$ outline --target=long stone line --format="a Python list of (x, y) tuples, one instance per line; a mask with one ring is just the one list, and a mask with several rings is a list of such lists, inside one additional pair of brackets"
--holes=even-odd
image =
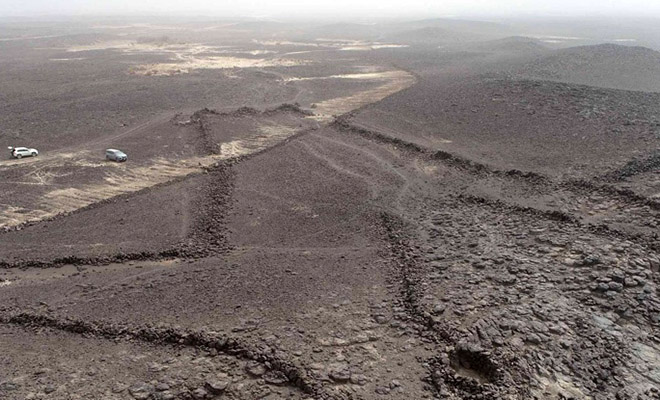
[(295, 387), (317, 399), (324, 399), (329, 400), (337, 398), (326, 392), (322, 385), (310, 379), (304, 369), (274, 353), (253, 347), (241, 342), (238, 338), (211, 332), (178, 329), (163, 327), (150, 327), (146, 326), (134, 327), (122, 324), (109, 324), (98, 322), (88, 322), (72, 318), (61, 319), (49, 316), (25, 312), (0, 315), (0, 323), (14, 326), (48, 328), (84, 336), (115, 340), (132, 340), (145, 343), (166, 346), (184, 346), (202, 349), (214, 349), (221, 353), (242, 359), (246, 359), (262, 363), (269, 369), (283, 374), (287, 377), (289, 385)]

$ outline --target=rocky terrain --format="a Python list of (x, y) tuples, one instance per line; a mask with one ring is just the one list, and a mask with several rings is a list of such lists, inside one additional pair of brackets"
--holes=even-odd
[[(11, 40), (0, 42), (0, 93), (0, 145), (26, 144), (41, 149), (40, 157), (0, 162), (0, 398), (15, 399), (654, 399), (660, 398), (660, 185), (658, 164), (660, 99), (643, 71), (623, 85), (610, 85), (607, 74), (579, 80), (580, 68), (552, 61), (554, 76), (515, 73), (558, 56), (575, 63), (625, 50), (608, 45), (553, 52), (537, 40), (511, 36), (511, 29), (492, 24), (436, 20), (371, 26), (344, 24), (323, 26), (237, 23), (175, 26), (181, 37), (171, 38), (172, 27), (141, 24), (70, 31), (60, 26), (23, 31), (2, 27)], [(431, 49), (428, 43), (398, 40), (396, 33), (441, 28), (472, 43)], [(121, 165), (102, 160), (104, 147), (124, 148), (130, 159)], [(166, 73), (135, 74), (143, 66)]]
[(559, 50), (552, 54), (534, 61), (523, 67), (519, 73), (525, 76), (541, 79), (575, 83), (603, 87), (637, 91), (654, 92), (660, 91), (660, 53), (645, 47), (633, 47), (614, 44), (602, 44), (602, 45), (578, 47)]

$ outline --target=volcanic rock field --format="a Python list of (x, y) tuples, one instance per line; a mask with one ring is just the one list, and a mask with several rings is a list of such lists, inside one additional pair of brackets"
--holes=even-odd
[[(493, 23), (432, 20), (368, 26), (233, 22), (205, 23), (0, 25), (0, 146), (38, 147), (39, 157), (0, 160), (0, 399), (469, 399), (480, 400), (575, 399), (660, 400), (660, 53), (649, 48), (616, 44), (559, 44), (530, 37)], [(104, 159), (106, 147), (126, 151), (129, 160), (119, 164)]]

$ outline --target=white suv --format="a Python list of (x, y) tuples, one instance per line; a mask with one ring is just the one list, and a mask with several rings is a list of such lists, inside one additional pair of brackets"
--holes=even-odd
[(11, 156), (15, 158), (20, 159), (24, 157), (34, 157), (38, 155), (38, 153), (37, 149), (32, 148), (20, 147), (8, 147), (11, 152)]

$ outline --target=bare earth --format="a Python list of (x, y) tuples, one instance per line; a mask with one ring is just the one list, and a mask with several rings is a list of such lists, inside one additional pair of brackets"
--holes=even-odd
[[(38, 158), (0, 160), (0, 399), (659, 399), (660, 389), (660, 93), (644, 74), (612, 83), (612, 72), (597, 69), (610, 62), (617, 72), (655, 63), (658, 52), (612, 45), (553, 50), (536, 38), (506, 38), (511, 32), (490, 24), (470, 26), (431, 22), (383, 27), (231, 23), (221, 24), (94, 24), (80, 28), (35, 26), (22, 31), (0, 23), (0, 146), (28, 146), (40, 149)], [(130, 157), (124, 164), (103, 160), (105, 148), (122, 148)], [(428, 34), (443, 31), (456, 43), (430, 43)], [(566, 67), (565, 58), (579, 61), (579, 67)]]

